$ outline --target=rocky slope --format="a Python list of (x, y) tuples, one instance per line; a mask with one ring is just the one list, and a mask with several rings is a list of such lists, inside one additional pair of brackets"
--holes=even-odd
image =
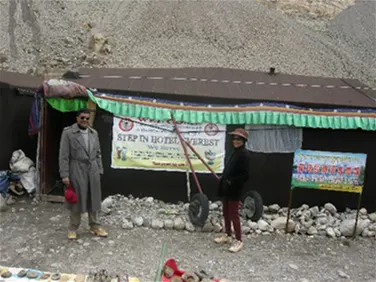
[(339, 46), (337, 40), (320, 30), (315, 30), (300, 23), (275, 10), (255, 1), (61, 1), (20, 1), (0, 0), (0, 48), (2, 53), (0, 63), (3, 69), (39, 74), (74, 69), (81, 66), (110, 67), (187, 67), (191, 66), (226, 67), (267, 71), (272, 65), (280, 72), (299, 74), (357, 78), (371, 85), (374, 83), (375, 71), (369, 67), (369, 62), (357, 59), (361, 56), (356, 49), (345, 45)]
[(354, 4), (354, 0), (258, 0), (259, 2), (267, 5), (272, 8), (279, 10), (290, 16), (301, 19), (318, 20), (330, 20), (334, 18), (341, 12), (350, 6)]

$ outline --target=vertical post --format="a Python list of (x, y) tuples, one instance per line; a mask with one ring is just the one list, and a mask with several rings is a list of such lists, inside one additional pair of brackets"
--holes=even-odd
[(285, 230), (286, 235), (288, 232), (288, 227), (290, 216), (291, 207), (292, 203), (292, 199), (293, 187), (291, 187), (290, 190), (289, 197), (288, 210), (286, 223)]
[(361, 201), (361, 197), (362, 193), (359, 193), (358, 201), (357, 210), (356, 216), (354, 229), (353, 232), (352, 239), (355, 239), (356, 235), (356, 231), (358, 222), (358, 218), (360, 209)]
[(48, 147), (47, 137), (50, 132), (48, 132), (48, 126), (49, 124), (47, 116), (48, 114), (47, 109), (47, 103), (46, 101), (43, 97), (41, 100), (41, 116), (40, 118), (41, 122), (39, 134), (40, 134), (40, 152), (41, 152), (39, 157), (40, 163), (39, 170), (40, 180), (39, 178), (40, 184), (40, 194), (45, 194), (47, 190), (47, 177), (46, 173), (47, 167), (47, 156), (49, 156)]
[(188, 154), (188, 151), (186, 145), (179, 129), (178, 128), (176, 121), (172, 113), (171, 114), (171, 118), (173, 122), (174, 126), (175, 129), (182, 147), (183, 147), (184, 152), (186, 160), (188, 163), (193, 175), (195, 182), (200, 193), (202, 193), (201, 185), (200, 184), (194, 169)]
[(89, 98), (88, 99), (88, 108), (90, 111), (90, 116), (89, 123), (90, 127), (93, 127), (94, 122), (95, 118), (97, 105)]

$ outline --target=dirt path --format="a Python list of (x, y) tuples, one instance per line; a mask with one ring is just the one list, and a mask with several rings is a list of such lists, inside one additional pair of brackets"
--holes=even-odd
[(110, 238), (99, 240), (88, 235), (83, 224), (78, 242), (69, 242), (66, 238), (67, 216), (62, 205), (45, 203), (35, 206), (24, 203), (14, 206), (6, 212), (1, 214), (0, 264), (10, 266), (26, 267), (44, 270), (72, 272), (87, 272), (100, 268), (120, 272), (128, 271), (130, 275), (139, 277), (144, 281), (152, 281), (158, 261), (163, 241), (167, 243), (168, 256), (176, 258), (184, 269), (197, 270), (204, 269), (208, 272), (236, 281), (339, 281), (341, 276), (349, 276), (346, 281), (376, 281), (376, 255), (375, 240), (359, 238), (348, 246), (341, 244), (341, 240), (332, 240), (325, 238), (312, 238), (300, 236), (292, 236), (276, 235), (247, 238), (244, 250), (237, 254), (229, 254), (225, 247), (218, 247), (212, 241), (214, 234), (208, 233), (192, 233), (172, 231), (157, 231), (144, 228), (136, 228), (130, 231), (110, 226), (106, 226), (110, 233)]

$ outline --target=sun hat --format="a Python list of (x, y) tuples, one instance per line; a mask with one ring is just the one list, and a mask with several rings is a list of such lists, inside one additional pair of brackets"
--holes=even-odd
[(236, 128), (235, 130), (230, 133), (230, 135), (238, 136), (244, 138), (246, 140), (248, 140), (248, 133), (245, 129), (241, 128)]

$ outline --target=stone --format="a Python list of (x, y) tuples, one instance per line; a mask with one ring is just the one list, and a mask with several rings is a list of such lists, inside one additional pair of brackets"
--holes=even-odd
[(203, 226), (201, 231), (204, 232), (212, 232), (214, 227), (213, 226), (210, 222), (206, 222), (208, 223), (204, 223), (206, 224)]
[(258, 229), (262, 231), (267, 231), (268, 229), (269, 224), (265, 221), (261, 219), (257, 222)]
[(303, 211), (301, 215), (302, 215), (302, 217), (306, 219), (310, 219), (312, 216), (312, 212), (310, 210), (307, 210)]
[(305, 228), (306, 229), (310, 228), (313, 224), (315, 222), (311, 219), (309, 219), (304, 221), (303, 220), (302, 224)]
[(298, 266), (294, 264), (289, 264), (289, 266), (291, 269), (298, 270)]
[(153, 219), (151, 223), (151, 227), (154, 229), (162, 229), (164, 226), (164, 222), (158, 219)]
[(330, 203), (326, 203), (324, 206), (325, 209), (330, 212), (330, 214), (334, 215), (335, 213), (336, 215), (337, 210), (335, 206), (334, 205)]
[(361, 208), (359, 211), (359, 214), (362, 215), (367, 215), (368, 212), (367, 211), (365, 208)]
[(143, 221), (144, 221), (143, 224), (144, 227), (149, 228), (151, 225), (150, 220), (148, 218), (144, 218)]
[(317, 230), (314, 226), (310, 226), (312, 227), (308, 228), (307, 233), (309, 235), (315, 235), (319, 232)]
[(104, 208), (111, 209), (114, 205), (114, 200), (112, 196), (108, 196), (110, 197), (105, 198), (102, 203), (101, 205), (103, 209)]
[(128, 230), (133, 229), (134, 225), (133, 227), (133, 223), (125, 219), (124, 219), (122, 224), (122, 228)]
[(174, 228), (174, 221), (170, 219), (166, 219), (164, 222), (164, 228), (168, 230), (170, 230)]
[(344, 279), (348, 279), (351, 277), (344, 272), (345, 271), (340, 270), (337, 271), (339, 277)]
[[(280, 230), (284, 230), (286, 226), (287, 218), (288, 217), (279, 217), (277, 218), (271, 222), (271, 226), (275, 229)], [(296, 223), (291, 219), (289, 219), (287, 230), (287, 232), (291, 233), (292, 232), (296, 229), (295, 228)]]
[(17, 201), (15, 197), (11, 196), (8, 196), (10, 197), (6, 199), (6, 204), (8, 205), (12, 205), (16, 204)]
[[(352, 236), (353, 234), (355, 223), (355, 219), (346, 219), (340, 224), (339, 229), (342, 235), (346, 237)], [(356, 235), (360, 235), (367, 226), (370, 225), (370, 220), (359, 220), (357, 226), (356, 231)]]
[(136, 226), (140, 227), (143, 226), (144, 222), (144, 221), (143, 217), (139, 216), (136, 216), (133, 220), (133, 224)]
[(179, 218), (175, 218), (174, 223), (174, 229), (179, 230), (184, 230), (185, 226), (185, 224), (182, 218), (178, 217)]
[(319, 208), (316, 206), (312, 207), (308, 210), (311, 212), (312, 216), (312, 217), (316, 217), (316, 216), (319, 212)]
[(211, 205), (210, 203), (209, 209), (212, 210), (218, 210), (219, 207), (218, 206), (216, 203), (212, 203)]
[(316, 221), (318, 225), (324, 225), (328, 224), (328, 219), (325, 217), (319, 217)]
[(252, 230), (257, 230), (258, 225), (257, 222), (249, 221), (248, 220), (248, 225), (251, 229)]
[(370, 224), (368, 227), (370, 231), (376, 231), (376, 223), (372, 223), (374, 224)]
[(51, 216), (50, 221), (55, 222), (56, 222), (60, 221), (61, 217), (62, 216), (58, 215), (53, 217), (52, 218)]
[(242, 233), (245, 234), (249, 234), (251, 232), (251, 228), (247, 226), (243, 226), (245, 227), (242, 227)]
[(191, 222), (186, 222), (185, 225), (185, 229), (190, 232), (194, 232), (195, 230), (195, 228)]
[(370, 231), (369, 228), (365, 228), (362, 233), (362, 235), (361, 233), (362, 237), (374, 237), (376, 233), (375, 231)]
[(330, 227), (326, 229), (326, 235), (331, 238), (335, 238), (336, 236), (336, 234), (333, 228)]
[(151, 204), (154, 202), (154, 198), (152, 197), (147, 197), (145, 200), (146, 203)]
[(220, 223), (215, 223), (213, 226), (213, 231), (216, 233), (218, 233), (222, 231), (222, 227)]
[(371, 221), (376, 222), (376, 212), (369, 214), (368, 216)]
[(272, 206), (271, 204), (268, 208), (268, 211), (271, 213), (278, 213), (280, 209), (280, 206), (278, 204), (274, 204)]

